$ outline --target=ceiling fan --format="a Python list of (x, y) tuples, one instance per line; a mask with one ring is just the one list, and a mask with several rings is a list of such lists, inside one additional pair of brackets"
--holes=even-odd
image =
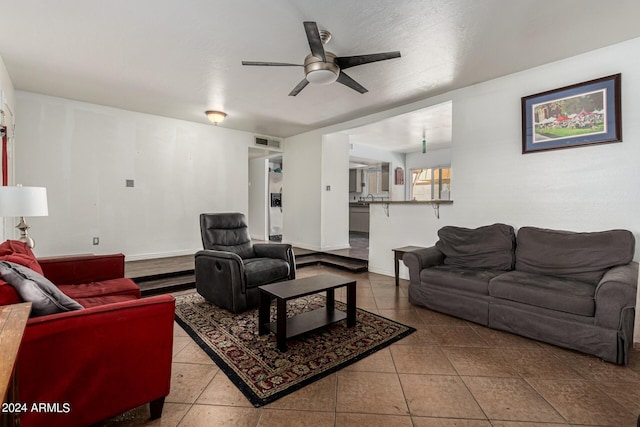
[(327, 31), (318, 29), (316, 22), (304, 22), (304, 26), (311, 52), (305, 59), (303, 65), (290, 63), (247, 61), (242, 61), (242, 65), (251, 66), (297, 66), (304, 67), (305, 77), (288, 95), (295, 96), (310, 83), (319, 84), (329, 84), (336, 81), (357, 91), (362, 94), (369, 91), (341, 70), (360, 65), (401, 57), (399, 51), (354, 56), (338, 57), (333, 53), (325, 50), (323, 46), (330, 40), (331, 34)]

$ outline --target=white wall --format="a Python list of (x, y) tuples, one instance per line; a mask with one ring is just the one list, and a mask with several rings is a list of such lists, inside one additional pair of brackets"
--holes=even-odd
[(322, 226), (321, 222), (322, 186), (321, 174), (322, 168), (322, 134), (314, 131), (298, 135), (284, 140), (284, 146), (283, 161), (286, 171), (283, 175), (283, 186), (286, 190), (283, 199), (283, 241), (305, 249), (320, 250), (322, 246), (321, 237)]
[[(31, 93), (16, 91), (16, 183), (47, 186), (49, 203), (49, 217), (29, 218), (31, 233), (36, 240), (35, 253), (40, 256), (80, 253), (99, 253), (122, 252), (132, 259), (193, 253), (201, 247), (198, 216), (203, 212), (240, 211), (246, 213), (248, 208), (248, 146), (253, 143), (253, 134), (228, 129), (144, 114)], [(126, 179), (134, 179), (135, 188), (125, 188)], [(92, 246), (93, 236), (100, 237), (100, 246)]]
[[(9, 165), (8, 170), (9, 185), (13, 184), (13, 178), (12, 180), (13, 170), (13, 129), (15, 106), (15, 93), (13, 84), (2, 58), (0, 56), (0, 90), (2, 93), (4, 102), (0, 102), (0, 108), (4, 113), (1, 118), (0, 125), (7, 126), (7, 149)], [(5, 237), (4, 229), (9, 227), (14, 218), (0, 218), (0, 242), (10, 237), (13, 238), (14, 236), (8, 233)], [(0, 175), (2, 172), (2, 166), (0, 163)], [(2, 184), (0, 179), (0, 185)]]
[(248, 222), (249, 229), (252, 239), (268, 241), (268, 206), (267, 202), (268, 194), (268, 159), (264, 158), (257, 158), (249, 161), (249, 179)]
[(321, 207), (321, 243), (322, 251), (349, 248), (349, 176), (349, 136), (342, 134), (334, 134), (324, 136), (322, 146), (321, 191), (322, 196)]

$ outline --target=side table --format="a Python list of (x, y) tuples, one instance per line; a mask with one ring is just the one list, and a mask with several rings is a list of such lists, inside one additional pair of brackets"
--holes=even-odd
[[(0, 351), (3, 360), (0, 364), (0, 391), (3, 403), (15, 403), (17, 400), (16, 364), (18, 352), (26, 325), (31, 309), (31, 302), (17, 304), (7, 305), (0, 307)], [(19, 425), (18, 413), (12, 413), (10, 411), (0, 414), (0, 425), (13, 426)]]
[(418, 246), (406, 246), (404, 247), (392, 249), (394, 253), (395, 275), (395, 284), (397, 288), (399, 285), (399, 261), (402, 260), (405, 253), (410, 252), (421, 249), (424, 249), (424, 247)]

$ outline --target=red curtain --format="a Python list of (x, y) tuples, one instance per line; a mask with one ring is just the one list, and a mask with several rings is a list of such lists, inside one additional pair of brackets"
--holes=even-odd
[(2, 137), (2, 186), (8, 186), (8, 164), (7, 141), (7, 130), (6, 126), (1, 126), (0, 130)]

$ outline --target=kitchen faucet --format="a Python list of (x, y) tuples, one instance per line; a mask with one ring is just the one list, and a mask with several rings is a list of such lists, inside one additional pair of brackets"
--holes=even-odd
[(376, 200), (375, 199), (373, 195), (373, 194), (370, 193), (365, 197), (369, 198), (367, 197), (371, 196), (371, 200), (372, 202)]

